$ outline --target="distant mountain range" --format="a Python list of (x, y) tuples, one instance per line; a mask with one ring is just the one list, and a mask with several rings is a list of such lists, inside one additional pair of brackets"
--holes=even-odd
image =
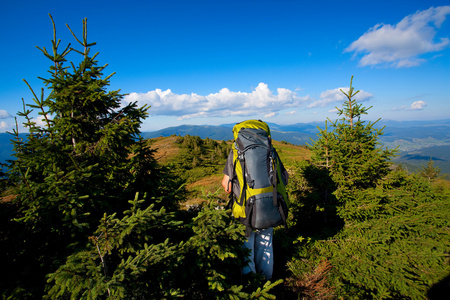
[[(401, 151), (398, 156), (394, 158), (394, 162), (404, 165), (408, 170), (414, 172), (427, 163), (431, 159), (433, 159), (435, 166), (439, 167), (442, 174), (450, 174), (450, 119), (445, 120), (429, 121), (386, 121), (382, 120), (374, 124), (376, 128), (384, 128), (380, 141), (383, 145), (389, 148), (397, 148)], [(156, 131), (142, 133), (144, 138), (153, 138), (163, 136), (178, 135), (182, 136), (189, 135), (218, 140), (233, 140), (232, 129), (235, 123), (217, 126), (203, 125), (184, 125), (175, 127), (171, 127)], [(287, 142), (298, 145), (311, 144), (312, 140), (316, 140), (319, 129), (325, 127), (324, 122), (315, 122), (313, 123), (301, 123), (290, 125), (280, 125), (272, 123), (268, 123), (271, 129), (271, 133), (274, 140)]]
[[(153, 138), (163, 136), (178, 135), (183, 136), (187, 135), (198, 136), (202, 138), (209, 138), (217, 140), (233, 140), (232, 127), (236, 124), (225, 124), (217, 126), (205, 125), (183, 125), (175, 127), (171, 127), (152, 132), (146, 132), (142, 133), (144, 138)], [(307, 143), (316, 138), (317, 125), (312, 124), (297, 124), (290, 126), (282, 126), (275, 124), (269, 124), (271, 131), (272, 137), (274, 140), (283, 141), (298, 145)]]
[[(380, 138), (381, 143), (388, 148), (393, 148), (397, 147), (401, 152), (400, 156), (394, 161), (404, 163), (411, 169), (415, 169), (424, 164), (431, 158), (435, 161), (435, 165), (440, 166), (442, 173), (450, 173), (450, 118), (445, 120), (427, 121), (386, 121), (382, 120), (374, 125), (378, 128), (384, 127), (383, 134)], [(152, 132), (142, 132), (143, 138), (153, 138), (163, 136), (179, 135), (183, 136), (187, 135), (198, 136), (202, 138), (210, 138), (216, 140), (233, 140), (232, 129), (235, 123), (230, 123), (217, 126), (205, 125), (183, 125), (175, 127), (171, 127)], [(318, 128), (324, 128), (325, 122), (315, 122), (313, 123), (300, 123), (289, 125), (281, 125), (273, 123), (267, 123), (270, 127), (273, 139), (279, 141), (284, 141), (298, 145), (303, 145), (317, 139)], [(0, 163), (10, 158), (12, 147), (10, 143), (11, 135), (6, 133), (0, 133)]]
[[(394, 148), (398, 146), (401, 151), (407, 151), (436, 146), (450, 145), (450, 119), (446, 120), (432, 121), (407, 121), (403, 122), (395, 121), (381, 121), (376, 123), (375, 127), (380, 128), (384, 127), (383, 134), (379, 140), (386, 146), (390, 148)], [(142, 133), (144, 138), (152, 138), (162, 136), (178, 135), (182, 136), (187, 135), (194, 135), (203, 138), (209, 138), (219, 140), (233, 140), (231, 128), (236, 124), (233, 123), (216, 126), (206, 125), (183, 125), (175, 127), (171, 127), (152, 132), (146, 132)], [(272, 123), (268, 123), (274, 140), (285, 141), (294, 144), (302, 145), (318, 138), (319, 127), (324, 128), (324, 122), (316, 122), (312, 123), (300, 123), (289, 125), (280, 125)]]

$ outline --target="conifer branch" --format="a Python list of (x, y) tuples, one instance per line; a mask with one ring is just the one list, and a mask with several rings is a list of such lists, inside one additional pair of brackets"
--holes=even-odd
[[(108, 277), (108, 272), (106, 262), (105, 263), (104, 258), (101, 253), (99, 245), (98, 238), (101, 237), (102, 233), (99, 237), (93, 237), (95, 238), (95, 242), (98, 253), (101, 260), (102, 265), (104, 270), (104, 274), (107, 279)], [(108, 296), (111, 296), (111, 293), (109, 287), (107, 289), (108, 293)]]
[[(23, 80), (29, 88), (32, 93), (34, 97), (33, 100), (37, 105), (37, 107), (41, 109), (41, 113), (40, 113), (45, 119), (50, 136), (52, 136), (50, 120), (48, 118), (47, 114), (44, 109), (44, 88), (41, 88), (41, 97), (39, 102), (39, 100), (33, 89), (29, 83), (24, 79)], [(24, 105), (25, 107), (25, 102)]]

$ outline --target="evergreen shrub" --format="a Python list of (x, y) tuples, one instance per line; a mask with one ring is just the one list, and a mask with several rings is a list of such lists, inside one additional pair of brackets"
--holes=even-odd
[[(374, 123), (362, 121), (362, 117), (369, 109), (357, 103), (354, 97), (359, 91), (354, 91), (351, 80), (346, 102), (337, 110), (342, 119), (331, 122), (331, 132), (327, 124), (319, 133), (319, 139), (312, 146), (312, 160), (299, 165), (295, 172), (299, 178), (295, 179), (291, 194), (298, 203), (299, 211), (306, 208), (310, 217), (296, 220), (297, 225), (304, 236), (298, 240), (298, 252), (288, 265), (291, 275), (287, 282), (299, 296), (308, 299), (328, 299), (332, 298), (355, 299), (425, 299), (432, 286), (450, 274), (448, 249), (450, 249), (450, 199), (448, 193), (440, 193), (425, 179), (415, 174), (408, 174), (401, 169), (393, 170), (390, 159), (397, 151), (381, 147), (377, 139), (384, 129), (374, 129)], [(323, 218), (310, 218), (319, 213)], [(343, 226), (336, 226), (341, 221)]]

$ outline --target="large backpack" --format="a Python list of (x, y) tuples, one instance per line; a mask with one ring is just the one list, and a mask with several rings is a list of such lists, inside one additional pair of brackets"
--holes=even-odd
[(230, 179), (233, 193), (231, 193), (229, 206), (232, 210), (233, 216), (246, 225), (246, 236), (248, 237), (252, 230), (265, 229), (281, 225), (286, 226), (286, 219), (288, 212), (288, 196), (285, 188), (286, 184), (286, 180), (282, 174), (285, 170), (276, 151), (272, 145), (270, 130), (268, 126), (265, 122), (258, 120), (249, 120), (236, 124), (233, 128), (234, 141), (233, 154), (233, 175)]

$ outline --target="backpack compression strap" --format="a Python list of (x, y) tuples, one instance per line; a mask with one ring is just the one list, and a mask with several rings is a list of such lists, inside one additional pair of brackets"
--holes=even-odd
[[(232, 208), (233, 202), (237, 202), (238, 205), (242, 206), (244, 203), (246, 198), (247, 180), (246, 173), (245, 160), (243, 156), (239, 156), (234, 162), (233, 169), (233, 178), (232, 182), (236, 181), (236, 166), (238, 159), (242, 169), (243, 182), (240, 193), (239, 200), (237, 199), (233, 192), (231, 193), (234, 194), (230, 197), (230, 201), (226, 207)], [(250, 236), (253, 229), (251, 222), (253, 214), (253, 206), (250, 206), (245, 219), (243, 222), (246, 228), (245, 233), (245, 237), (248, 239)]]

